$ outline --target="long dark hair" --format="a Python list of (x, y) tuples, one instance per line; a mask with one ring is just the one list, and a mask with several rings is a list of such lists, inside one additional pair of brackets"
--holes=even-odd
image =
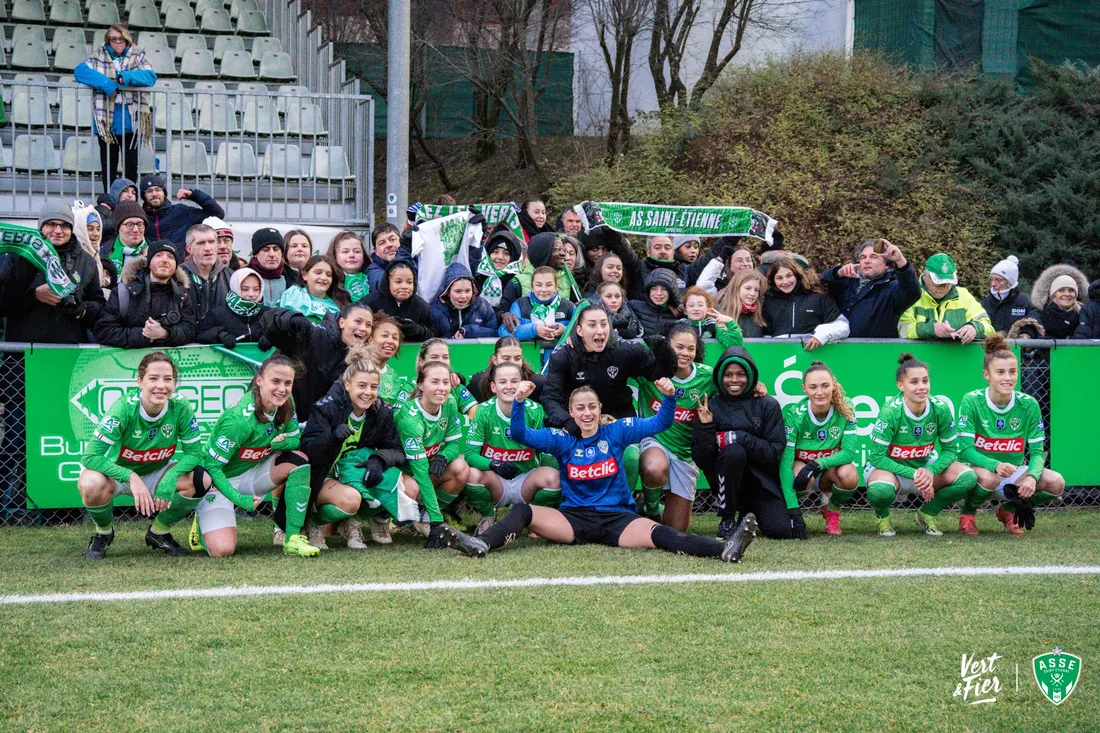
[(299, 271), (299, 285), (308, 291), (308, 286), (305, 279), (306, 273), (319, 263), (327, 263), (332, 271), (332, 280), (329, 287), (326, 291), (326, 295), (342, 308), (346, 306), (350, 300), (349, 295), (344, 287), (344, 275), (333, 259), (326, 255), (314, 254), (305, 262)]
[(623, 267), (622, 279), (618, 282), (626, 293), (629, 289), (629, 285), (628, 276), (623, 259), (613, 252), (609, 251), (599, 257), (593, 266), (588, 278), (590, 285), (596, 289), (604, 282), (602, 275), (602, 267), (605, 261), (611, 258), (619, 259)]
[[(476, 395), (492, 395), (489, 385), (492, 381), (496, 362), (480, 373), (477, 377), (476, 382), (472, 381), (470, 385), (471, 391)], [(500, 338), (495, 342), (493, 356), (497, 355), (501, 349), (509, 347), (518, 347), (522, 349), (522, 343), (514, 336), (508, 335)], [(523, 380), (532, 381), (535, 373), (524, 359), (520, 365)]]
[[(283, 366), (291, 368), (296, 380), (304, 375), (304, 366), (300, 363), (281, 353), (275, 353), (268, 357), (260, 366), (252, 380), (250, 385), (253, 395), (256, 419), (260, 422), (267, 422), (266, 413), (262, 404), (258, 384), (259, 379), (270, 367)], [(289, 423), (295, 416), (294, 399), (292, 397), (278, 408), (273, 422), (279, 429)]]
[(688, 323), (677, 322), (669, 330), (666, 336), (666, 340), (670, 343), (673, 337), (682, 334), (689, 334), (694, 338), (696, 351), (694, 361), (695, 363), (705, 363), (705, 348), (702, 338), (697, 329)]

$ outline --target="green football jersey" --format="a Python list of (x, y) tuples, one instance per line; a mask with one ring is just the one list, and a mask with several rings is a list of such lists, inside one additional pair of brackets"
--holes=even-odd
[[(117, 400), (99, 423), (87, 448), (86, 456), (103, 456), (118, 467), (120, 476), (124, 474), (128, 480), (130, 472), (145, 476), (159, 469), (172, 459), (179, 444), (197, 449), (201, 440), (198, 422), (188, 401), (180, 395), (173, 395), (158, 416), (150, 417), (141, 404), (139, 392)], [(99, 469), (85, 461), (89, 468)]]
[[(814, 461), (824, 468), (829, 468), (849, 462), (854, 458), (855, 440), (857, 433), (856, 422), (848, 419), (831, 407), (826, 417), (820, 421), (814, 415), (807, 397), (800, 401), (786, 405), (783, 410), (783, 416), (787, 439), (786, 447), (793, 450), (793, 459), (802, 462)], [(828, 459), (841, 453), (850, 454), (847, 460), (839, 462)]]
[(398, 374), (395, 369), (388, 365), (382, 370), (379, 387), (379, 396), (386, 405), (396, 410), (406, 403), (414, 392), (415, 386), (411, 380)]
[[(671, 380), (676, 390), (675, 394), (677, 402), (673, 426), (667, 430), (656, 435), (655, 439), (682, 461), (691, 462), (691, 452), (693, 425), (697, 415), (699, 399), (705, 395), (708, 399), (716, 393), (712, 377), (713, 367), (703, 364), (695, 363), (691, 375), (683, 379), (674, 376)], [(638, 399), (639, 413), (640, 417), (653, 417), (659, 410), (664, 397), (657, 389), (653, 382), (643, 379), (638, 379), (639, 392)]]
[(1043, 453), (1045, 439), (1045, 427), (1037, 401), (1029, 395), (1016, 391), (1007, 407), (1001, 408), (995, 407), (986, 388), (973, 391), (965, 395), (960, 405), (958, 426), (961, 445), (969, 462), (995, 472), (997, 463), (1005, 462), (1017, 466), (1023, 464), (1026, 453)]
[[(475, 462), (483, 464), (484, 470), (488, 469), (487, 461), (498, 461), (515, 464), (521, 473), (525, 473), (540, 466), (539, 453), (533, 449), (511, 439), (510, 416), (503, 415), (495, 397), (478, 405), (469, 430), (466, 446), (467, 462), (473, 466)], [(538, 404), (528, 400), (525, 411), (525, 422), (529, 428), (542, 428), (544, 424), (544, 409)], [(478, 461), (478, 456), (484, 460)]]
[(446, 443), (460, 440), (462, 436), (462, 425), (457, 405), (453, 397), (449, 397), (442, 406), (438, 415), (432, 416), (422, 408), (419, 399), (412, 399), (395, 412), (394, 419), (398, 433), (403, 443), (407, 461), (432, 458), (444, 448)]
[(476, 399), (464, 384), (461, 383), (452, 389), (451, 394), (455, 401), (460, 413), (465, 415), (474, 407), (479, 404)]
[(873, 428), (869, 459), (872, 466), (910, 479), (917, 468), (926, 467), (935, 474), (946, 468), (954, 458), (956, 447), (956, 425), (950, 404), (942, 396), (931, 396), (922, 415), (914, 415), (905, 404), (901, 395), (893, 398), (884, 405)]
[(300, 428), (296, 417), (292, 416), (289, 422), (283, 425), (275, 425), (274, 414), (268, 416), (267, 421), (262, 422), (256, 418), (253, 391), (247, 391), (234, 406), (226, 410), (218, 419), (208, 439), (207, 456), (217, 462), (226, 477), (231, 478), (242, 475), (273, 454), (272, 441), (280, 437), (285, 444), (278, 450), (292, 450), (297, 448), (300, 441)]

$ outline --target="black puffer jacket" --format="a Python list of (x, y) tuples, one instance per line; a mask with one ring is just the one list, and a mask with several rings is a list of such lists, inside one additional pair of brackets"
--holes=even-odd
[[(167, 284), (152, 283), (146, 257), (138, 257), (128, 262), (123, 268), (119, 284), (112, 293), (106, 307), (95, 326), (94, 332), (97, 343), (123, 348), (142, 348), (179, 346), (196, 341), (197, 328), (190, 297), (190, 279), (182, 267), (177, 267), (173, 277)], [(148, 318), (160, 321), (168, 333), (167, 338), (151, 341), (142, 334)]]
[(780, 336), (812, 334), (818, 326), (834, 321), (841, 315), (835, 302), (829, 296), (815, 292), (807, 292), (799, 283), (789, 295), (775, 288), (769, 288), (763, 300), (765, 326), (764, 333), (769, 336)]
[(407, 301), (399, 303), (391, 296), (389, 284), (395, 267), (399, 265), (406, 267), (412, 266), (409, 261), (396, 259), (385, 267), (379, 288), (371, 292), (363, 301), (372, 311), (384, 313), (398, 320), (405, 342), (422, 342), (434, 337), (434, 323), (428, 303), (417, 294), (416, 270), (414, 265), (413, 274), (413, 295)]
[[(722, 447), (734, 441), (743, 446), (748, 457), (750, 469), (765, 487), (779, 498), (783, 499), (779, 476), (780, 459), (786, 443), (786, 433), (781, 408), (777, 400), (771, 396), (757, 397), (754, 392), (759, 376), (756, 365), (746, 349), (736, 346), (724, 351), (712, 373), (718, 396), (711, 399), (708, 406), (713, 414), (713, 422), (705, 424), (696, 419), (693, 429), (692, 458), (705, 473), (709, 481), (716, 480), (717, 457)], [(750, 378), (742, 396), (732, 396), (723, 389), (722, 376), (731, 363), (741, 364)]]
[(994, 330), (1003, 333), (1007, 333), (1017, 321), (1026, 318), (1033, 318), (1037, 320), (1040, 318), (1040, 312), (1032, 303), (1030, 298), (1027, 294), (1020, 292), (1018, 288), (1012, 288), (1004, 300), (997, 299), (990, 292), (981, 300), (981, 304), (989, 317)]
[(237, 343), (256, 343), (262, 334), (261, 323), (263, 315), (272, 309), (261, 304), (259, 312), (251, 317), (239, 315), (233, 312), (223, 300), (222, 304), (208, 312), (199, 323), (197, 340), (201, 343), (225, 346), (232, 349)]
[[(676, 367), (676, 357), (663, 337), (657, 336), (646, 340), (649, 345), (621, 340), (612, 332), (602, 352), (590, 352), (585, 349), (575, 325), (571, 337), (573, 345), (562, 345), (551, 355), (546, 372), (547, 382), (543, 392), (542, 404), (546, 412), (545, 424), (551, 427), (576, 426), (568, 414), (568, 399), (573, 390), (583, 385), (592, 387), (596, 392), (602, 405), (602, 412), (617, 418), (636, 416), (633, 397), (627, 381), (632, 378), (641, 377), (652, 381), (674, 375)], [(574, 321), (579, 325), (583, 316), (583, 312)]]
[(95, 260), (82, 249), (75, 238), (70, 238), (66, 245), (56, 248), (63, 268), (77, 286), (74, 307), (51, 306), (36, 300), (35, 290), (46, 283), (45, 275), (24, 258), (14, 255), (1, 255), (7, 276), (0, 280), (0, 316), (7, 316), (6, 339), (10, 342), (30, 342), (64, 344), (89, 343), (88, 332), (100, 317), (106, 305)]
[(260, 328), (266, 341), (286, 355), (301, 362), (305, 367), (305, 374), (295, 379), (292, 392), (299, 421), (306, 421), (314, 403), (328, 392), (335, 380), (341, 377), (345, 368), (344, 361), (348, 348), (342, 340), (336, 313), (327, 314), (321, 324), (314, 324), (301, 313), (283, 308), (272, 308), (265, 312), (260, 321)]
[[(678, 306), (679, 298), (675, 276), (669, 269), (654, 269), (648, 275), (645, 284), (645, 295), (643, 299), (630, 301), (629, 306), (642, 326), (643, 337), (663, 334), (679, 320)], [(656, 305), (650, 297), (650, 290), (657, 286), (664, 286), (669, 293), (669, 300), (663, 305)]]
[(1079, 339), (1100, 339), (1100, 278), (1090, 284), (1088, 291), (1089, 302), (1081, 309), (1079, 322), (1073, 337)]

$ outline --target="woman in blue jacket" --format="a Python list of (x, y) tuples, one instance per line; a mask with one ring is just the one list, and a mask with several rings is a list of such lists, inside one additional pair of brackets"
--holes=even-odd
[(124, 177), (132, 181), (138, 180), (138, 153), (140, 144), (151, 142), (152, 122), (149, 95), (138, 90), (155, 86), (156, 75), (147, 59), (144, 51), (135, 47), (133, 39), (126, 27), (121, 25), (112, 25), (106, 30), (103, 45), (94, 50), (92, 55), (74, 71), (75, 81), (93, 88), (94, 128), (101, 139), (100, 152), (104, 192), (109, 190), (117, 175), (120, 154), (123, 161)]

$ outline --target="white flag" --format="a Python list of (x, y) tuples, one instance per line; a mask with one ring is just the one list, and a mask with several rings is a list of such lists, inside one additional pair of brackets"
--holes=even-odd
[(412, 232), (412, 255), (418, 262), (418, 291), (421, 297), (430, 302), (441, 286), (447, 265), (460, 262), (470, 270), (470, 248), (480, 248), (483, 232), (482, 225), (468, 223), (472, 215), (468, 210), (448, 216), (417, 223)]

